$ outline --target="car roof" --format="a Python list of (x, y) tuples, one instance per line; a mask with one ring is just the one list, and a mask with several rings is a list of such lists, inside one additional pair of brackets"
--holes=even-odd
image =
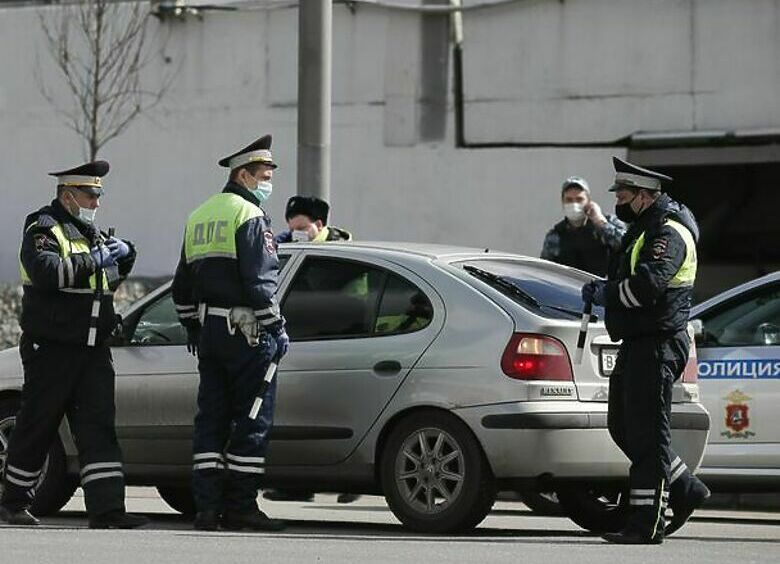
[(766, 275), (747, 282), (727, 290), (705, 301), (694, 306), (691, 310), (691, 317), (695, 318), (713, 307), (726, 301), (734, 297), (754, 289), (776, 281), (780, 280), (780, 271), (776, 271)]
[[(332, 241), (334, 242), (316, 243), (317, 248), (327, 247), (336, 249), (353, 250), (378, 251), (406, 256), (415, 255), (433, 260), (446, 260), (459, 259), (478, 256), (503, 257), (509, 257), (528, 260), (541, 261), (541, 259), (504, 251), (482, 248), (430, 243), (419, 243), (395, 241)], [(312, 243), (285, 243), (280, 246), (280, 250), (299, 250), (312, 248)]]

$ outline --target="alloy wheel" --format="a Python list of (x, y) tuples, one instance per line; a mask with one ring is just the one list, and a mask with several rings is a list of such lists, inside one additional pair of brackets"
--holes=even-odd
[(398, 489), (407, 504), (421, 513), (432, 515), (445, 510), (459, 498), (464, 482), (465, 461), (462, 447), (450, 434), (438, 428), (427, 428), (417, 430), (406, 438), (397, 454), (395, 462), (395, 478)]

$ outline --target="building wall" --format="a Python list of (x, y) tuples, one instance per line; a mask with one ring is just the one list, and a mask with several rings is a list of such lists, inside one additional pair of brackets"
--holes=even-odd
[[(767, 0), (523, 0), (467, 12), (464, 18), (465, 136), (470, 143), (605, 142), (639, 131), (772, 127), (780, 125), (780, 56), (780, 2)], [(455, 148), (451, 70), (446, 19), (358, 3), (354, 12), (342, 3), (334, 7), (332, 170), (332, 223), (351, 229), (359, 239), (444, 242), (538, 254), (545, 231), (560, 217), (559, 186), (564, 177), (575, 173), (589, 178), (596, 198), (609, 210), (610, 155), (625, 156), (626, 148)], [(162, 275), (173, 272), (180, 248), (182, 227), (189, 211), (223, 184), (226, 172), (215, 161), (267, 132), (273, 133), (277, 169), (269, 211), (281, 228), (285, 200), (296, 192), (297, 8), (246, 4), (237, 12), (209, 12), (180, 21), (149, 21), (153, 60), (145, 76), (150, 86), (176, 68), (175, 82), (164, 101), (100, 152), (113, 165), (97, 221), (138, 242), (137, 275)], [(0, 7), (0, 147), (0, 280), (16, 280), (18, 243), (24, 215), (53, 197), (54, 183), (44, 172), (81, 163), (84, 157), (81, 144), (39, 92), (37, 74), (64, 104), (64, 88), (55, 76), (40, 32), (39, 15), (50, 16), (61, 8)]]

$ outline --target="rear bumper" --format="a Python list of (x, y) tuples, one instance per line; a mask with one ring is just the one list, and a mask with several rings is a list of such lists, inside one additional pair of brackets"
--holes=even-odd
[[(497, 479), (531, 479), (535, 478), (556, 479), (607, 479), (624, 477), (628, 474), (629, 462), (613, 442), (607, 429), (607, 407), (605, 403), (583, 402), (521, 402), (456, 409), (455, 412), (469, 424), (482, 445)], [(709, 416), (701, 404), (688, 403), (673, 405), (672, 426), (673, 448), (691, 469), (698, 468), (707, 441), (709, 426)]]

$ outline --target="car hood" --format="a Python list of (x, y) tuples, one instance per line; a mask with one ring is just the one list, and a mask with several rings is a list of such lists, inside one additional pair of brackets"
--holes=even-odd
[(18, 347), (11, 348), (0, 351), (0, 379), (23, 379), (23, 370)]

